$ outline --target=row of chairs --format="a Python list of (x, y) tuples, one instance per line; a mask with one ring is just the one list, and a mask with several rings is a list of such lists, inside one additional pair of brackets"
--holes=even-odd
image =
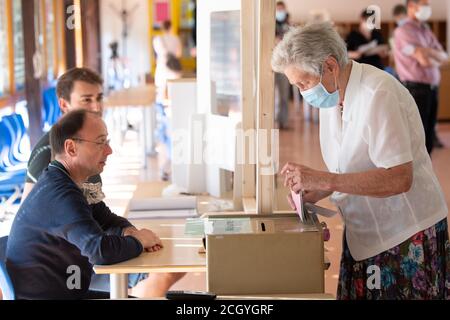
[[(24, 183), (26, 174), (26, 164), (29, 158), (30, 151), (29, 139), (27, 133), (27, 129), (23, 118), (20, 114), (15, 113), (4, 116), (0, 118), (0, 194), (1, 203), (9, 200), (13, 202), (17, 200)], [(43, 127), (44, 131), (48, 131), (55, 122), (57, 121), (61, 114), (56, 93), (56, 88), (53, 86), (43, 91), (43, 106), (42, 113)]]
[(4, 116), (0, 119), (0, 144), (1, 148), (0, 153), (0, 198), (6, 203), (14, 199), (14, 201), (18, 199), (22, 190), (26, 175), (27, 162), (30, 154), (30, 148), (29, 139), (26, 130), (25, 124), (21, 115), (14, 113), (10, 115)]

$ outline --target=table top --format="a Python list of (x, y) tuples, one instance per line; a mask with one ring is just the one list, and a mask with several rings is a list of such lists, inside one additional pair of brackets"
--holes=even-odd
[(164, 273), (169, 272), (206, 272), (206, 257), (203, 248), (202, 238), (185, 235), (185, 219), (156, 219), (154, 220), (147, 220), (133, 221), (134, 225), (140, 229), (145, 228), (150, 229), (156, 233), (162, 241), (164, 248), (158, 252), (148, 253), (142, 253), (139, 257), (113, 265), (103, 266), (95, 266), (94, 269), (97, 274), (107, 274), (116, 273), (120, 274), (131, 273), (160, 272)]
[(109, 274), (113, 273), (120, 274), (134, 273), (159, 272), (163, 273), (172, 272), (206, 272), (206, 258), (205, 254), (199, 252), (202, 247), (202, 243), (201, 239), (191, 238), (182, 239), (182, 238), (169, 239), (165, 238), (163, 241), (164, 248), (158, 252), (150, 253), (143, 253), (138, 257), (118, 264), (106, 266), (94, 266), (96, 274)]
[(154, 104), (156, 97), (156, 88), (154, 84), (148, 84), (144, 85), (113, 91), (105, 98), (104, 103), (106, 108), (131, 106), (150, 107)]
[[(222, 212), (221, 215), (228, 209), (232, 210), (232, 203), (231, 194), (229, 199), (219, 199), (205, 194), (203, 195), (195, 195), (197, 198), (197, 210), (200, 216), (201, 215), (208, 212)], [(161, 197), (163, 190), (171, 184), (167, 182), (142, 182), (137, 184), (136, 189), (133, 195), (132, 200), (140, 200), (157, 197)], [(127, 217), (126, 213), (123, 217)]]
[[(113, 265), (103, 266), (95, 266), (94, 269), (97, 274), (109, 274), (113, 273), (120, 274), (134, 273), (157, 272), (165, 273), (168, 272), (206, 272), (206, 257), (203, 251), (202, 238), (189, 236), (185, 235), (184, 229), (186, 219), (149, 219), (147, 220), (133, 220), (133, 224), (140, 229), (145, 228), (150, 229), (156, 233), (162, 240), (164, 248), (158, 252), (150, 253), (143, 253), (139, 257)], [(163, 189), (167, 187), (170, 183), (162, 182), (146, 182), (138, 184), (132, 199), (142, 199), (161, 196)], [(205, 200), (209, 197), (204, 197)]]
[[(150, 229), (159, 235), (163, 243), (164, 249), (154, 253), (144, 253), (137, 258), (113, 265), (103, 266), (95, 266), (94, 269), (97, 274), (118, 274), (141, 273), (151, 272), (156, 273), (179, 272), (206, 272), (206, 255), (203, 249), (202, 239), (197, 236), (191, 236), (185, 235), (185, 219), (150, 219), (146, 220), (133, 220), (134, 225), (138, 228), (145, 228)], [(334, 300), (333, 295), (327, 294), (281, 294), (277, 295), (271, 294), (259, 294), (257, 295), (251, 295), (221, 296), (217, 298), (221, 300), (236, 299), (260, 300), (271, 299), (328, 300)], [(165, 182), (144, 182), (138, 184), (133, 195), (133, 199), (143, 199), (153, 197), (160, 197), (163, 190), (170, 184)], [(198, 198), (199, 208), (199, 213), (206, 213), (210, 207), (208, 204), (212, 197), (206, 196), (202, 196)]]

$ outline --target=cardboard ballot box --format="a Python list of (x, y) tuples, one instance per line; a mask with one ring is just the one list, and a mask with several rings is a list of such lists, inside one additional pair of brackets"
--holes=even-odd
[(315, 215), (309, 217), (303, 224), (296, 214), (275, 214), (273, 215), (218, 215), (207, 217), (205, 223), (208, 291), (221, 295), (281, 294), (305, 294), (324, 293), (324, 246), (322, 229)]

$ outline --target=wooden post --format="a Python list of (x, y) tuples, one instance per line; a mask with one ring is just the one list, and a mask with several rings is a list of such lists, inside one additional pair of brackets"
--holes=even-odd
[[(12, 0), (6, 0), (6, 6), (7, 30), (8, 55), (9, 61), (9, 70), (13, 71), (15, 66), (14, 65), (14, 43), (13, 34), (14, 36), (13, 29), (13, 17), (12, 19), (13, 13)], [(14, 72), (10, 72), (9, 77), (10, 86), (9, 91), (10, 95), (14, 95), (16, 91), (15, 76)]]
[(81, 0), (81, 11), (82, 29), (84, 66), (101, 73), (101, 53), (100, 30), (100, 7), (99, 0)]
[(35, 8), (35, 1), (26, 0), (22, 0), (22, 10), (23, 32), (24, 46), (25, 68), (25, 95), (27, 102), (27, 107), (29, 115), (29, 133), (32, 147), (34, 147), (42, 135), (42, 111), (41, 84), (41, 80), (34, 77), (35, 72), (33, 62), (33, 58), (36, 51), (35, 16), (35, 10), (39, 8)]
[(75, 28), (74, 23), (75, 23), (73, 7), (74, 5), (74, 0), (64, 0), (64, 13), (65, 19), (64, 23), (65, 33), (65, 43), (66, 65), (67, 69), (70, 69), (76, 67), (76, 58), (75, 35)]
[[(278, 161), (272, 153), (272, 144), (279, 141), (271, 141), (272, 133), (274, 126), (274, 105), (275, 101), (274, 86), (274, 74), (271, 68), (271, 58), (273, 49), (275, 45), (275, 0), (258, 0), (258, 70), (257, 124), (257, 133), (258, 137), (257, 142), (257, 187), (256, 202), (258, 214), (269, 214), (273, 213), (274, 192), (274, 161)], [(269, 158), (271, 163), (266, 163)]]
[(55, 78), (62, 74), (67, 70), (67, 66), (66, 59), (67, 59), (66, 52), (66, 40), (65, 36), (66, 32), (66, 16), (65, 9), (66, 9), (65, 5), (62, 1), (58, 0), (54, 0), (55, 15), (56, 23), (57, 43), (56, 41), (57, 46), (56, 63), (57, 67), (55, 71)]
[(241, 22), (242, 26), (241, 47), (242, 92), (242, 118), (243, 142), (241, 151), (245, 161), (242, 166), (242, 195), (243, 199), (250, 198), (256, 199), (256, 164), (250, 160), (255, 161), (256, 157), (256, 114), (256, 105), (257, 101), (256, 92), (256, 63), (257, 59), (256, 50), (256, 14), (257, 0), (243, 0), (241, 7)]

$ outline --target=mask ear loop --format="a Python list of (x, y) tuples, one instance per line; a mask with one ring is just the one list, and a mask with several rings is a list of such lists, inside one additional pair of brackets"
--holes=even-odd
[[(333, 74), (334, 76), (336, 91), (339, 91), (340, 89), (339, 82), (338, 84), (337, 78), (335, 74)], [(324, 64), (322, 64), (321, 67), (322, 69), (320, 75), (320, 83), (322, 83), (324, 71)]]
[(339, 82), (337, 81), (337, 77), (338, 76), (334, 75), (335, 81), (336, 91), (339, 91), (340, 89)]
[[(334, 77), (335, 83), (336, 91), (339, 91), (340, 90), (340, 86), (338, 80), (337, 82), (337, 77), (334, 73)], [(322, 69), (320, 83), (322, 83), (324, 68), (324, 64), (321, 65)], [(343, 104), (342, 103), (341, 101), (339, 105)], [(342, 113), (342, 110), (341, 111)]]
[[(340, 91), (340, 87), (339, 83), (337, 79), (337, 77), (335, 74), (335, 81), (336, 91), (340, 92), (338, 91)], [(340, 100), (339, 105), (341, 106), (343, 105), (343, 101), (341, 102)], [(340, 96), (340, 93), (339, 94)]]
[(320, 79), (319, 83), (322, 83), (324, 70), (324, 65), (322, 64), (321, 66)]

